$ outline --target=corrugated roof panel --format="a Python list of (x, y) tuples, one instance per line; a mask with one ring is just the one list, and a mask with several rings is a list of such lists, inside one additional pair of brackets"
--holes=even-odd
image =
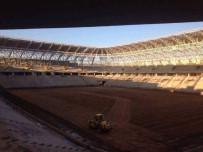
[(18, 42), (18, 40), (8, 39), (5, 44), (5, 47), (10, 47), (8, 48), (12, 47), (10, 48), (15, 47), (16, 47)]
[(70, 46), (66, 45), (64, 45), (58, 50), (61, 51), (67, 51), (68, 50)]
[(51, 44), (52, 43), (43, 43), (40, 47), (39, 49), (42, 50), (48, 50), (50, 48)]
[(20, 40), (17, 46), (19, 48), (28, 48), (31, 42), (32, 41), (28, 41)]
[(58, 51), (60, 49), (61, 45), (62, 44), (52, 44), (51, 48), (48, 50)]
[(40, 45), (41, 47), (41, 42), (35, 42), (33, 40), (29, 47), (29, 49), (39, 49)]

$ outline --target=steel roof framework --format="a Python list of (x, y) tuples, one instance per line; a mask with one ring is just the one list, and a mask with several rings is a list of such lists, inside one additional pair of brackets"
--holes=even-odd
[(1, 62), (6, 61), (6, 59), (9, 64), (9, 60), (16, 61), (17, 64), (24, 61), (41, 62), (45, 61), (51, 64), (53, 61), (58, 62), (77, 63), (80, 65), (88, 65), (92, 66), (97, 65), (111, 65), (115, 66), (120, 65), (124, 66), (128, 65), (132, 66), (136, 65), (137, 66), (159, 65), (163, 65), (192, 64), (203, 64), (203, 29), (198, 30), (180, 33), (175, 35), (171, 35), (154, 39), (137, 42), (129, 44), (111, 47), (97, 48), (98, 47), (79, 46), (38, 41), (13, 38), (0, 37), (0, 54)]

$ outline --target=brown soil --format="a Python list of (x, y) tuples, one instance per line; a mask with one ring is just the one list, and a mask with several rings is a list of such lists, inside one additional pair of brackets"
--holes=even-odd
[[(79, 127), (83, 131), (91, 135), (91, 134), (116, 147), (123, 151), (133, 151), (162, 152), (182, 151), (199, 146), (199, 145), (203, 144), (203, 97), (198, 95), (174, 93), (157, 91), (120, 88), (92, 87), (74, 87), (72, 88), (60, 88), (38, 89), (30, 89), (10, 90), (11, 93), (39, 106), (65, 119), (71, 123)], [(88, 128), (87, 121), (92, 118), (96, 113), (103, 113), (106, 118), (111, 124), (113, 128), (109, 133), (102, 134)]]

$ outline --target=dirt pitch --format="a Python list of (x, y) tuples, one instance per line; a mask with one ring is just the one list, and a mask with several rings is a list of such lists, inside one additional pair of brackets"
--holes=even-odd
[[(148, 90), (144, 90), (121, 88), (95, 87), (71, 87), (69, 88), (57, 88), (35, 89), (30, 89), (10, 90), (11, 93), (18, 96), (47, 110), (65, 119), (76, 126), (80, 127), (81, 131), (85, 132), (91, 135), (92, 134), (104, 141), (109, 143), (109, 146), (114, 146), (122, 151), (135, 151), (158, 152), (163, 152), (184, 151), (198, 146), (203, 145), (203, 96), (188, 94), (183, 94)], [(107, 134), (102, 134), (88, 128), (87, 121), (93, 117), (97, 113), (103, 113), (106, 119), (108, 119), (114, 129)]]

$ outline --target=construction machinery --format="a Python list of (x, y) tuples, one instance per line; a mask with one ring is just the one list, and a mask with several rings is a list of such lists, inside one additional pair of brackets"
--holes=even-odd
[(106, 132), (112, 129), (112, 128), (107, 120), (105, 120), (103, 114), (95, 114), (94, 119), (89, 121), (88, 122), (90, 128), (96, 129), (100, 132)]

